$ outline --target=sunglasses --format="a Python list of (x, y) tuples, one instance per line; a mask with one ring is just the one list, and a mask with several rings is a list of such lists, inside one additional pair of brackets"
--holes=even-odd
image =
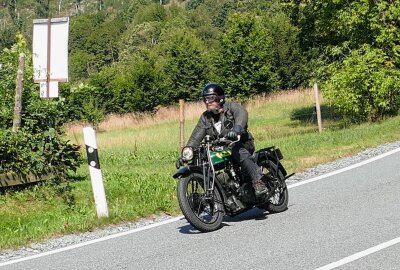
[(211, 95), (203, 97), (203, 102), (206, 103), (211, 103), (218, 100), (218, 96), (214, 95)]

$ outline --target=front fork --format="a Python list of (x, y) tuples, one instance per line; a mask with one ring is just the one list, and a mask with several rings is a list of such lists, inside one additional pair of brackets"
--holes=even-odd
[(208, 162), (203, 164), (203, 172), (204, 186), (206, 194), (206, 197), (209, 198), (213, 199), (214, 197), (215, 174), (215, 170), (212, 161), (210, 153), (210, 136), (206, 135), (207, 158)]
[(211, 166), (208, 166), (210, 165), (206, 163), (204, 164), (203, 165), (203, 184), (206, 196), (206, 198), (211, 199), (214, 197), (214, 187), (215, 175), (212, 170)]

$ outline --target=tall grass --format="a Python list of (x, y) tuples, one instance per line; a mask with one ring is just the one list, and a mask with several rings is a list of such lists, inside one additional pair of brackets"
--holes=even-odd
[[(161, 212), (173, 214), (179, 213), (175, 192), (176, 182), (171, 176), (175, 172), (174, 163), (179, 154), (179, 115), (177, 107), (161, 108), (154, 115), (136, 115), (110, 116), (100, 124), (97, 136), (101, 164), (110, 214), (109, 218), (97, 220), (88, 174), (87, 164), (83, 164), (75, 176), (77, 180), (71, 184), (74, 202), (67, 202), (56, 187), (47, 184), (18, 191), (8, 191), (0, 195), (0, 227), (4, 228), (0, 236), (0, 249), (24, 245), (29, 242), (67, 233), (88, 230), (111, 223), (118, 223)], [(368, 123), (344, 127), (344, 122), (327, 106), (323, 104), (323, 133), (319, 134), (313, 113), (313, 96), (311, 90), (303, 89), (259, 97), (246, 104), (250, 116), (249, 123), (250, 129), (254, 136), (258, 148), (275, 145), (281, 148), (285, 158), (283, 162), (289, 172), (298, 172), (315, 165), (353, 154), (363, 149), (400, 139), (400, 117), (394, 117), (378, 123)], [(186, 128), (185, 135), (187, 140), (200, 114), (205, 109), (202, 103), (189, 103), (186, 108)], [(71, 125), (67, 127), (69, 139), (73, 142), (83, 145), (82, 130), (80, 125)]]

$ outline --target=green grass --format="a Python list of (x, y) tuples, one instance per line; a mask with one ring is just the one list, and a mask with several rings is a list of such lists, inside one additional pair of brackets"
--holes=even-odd
[[(122, 130), (114, 130), (98, 133), (99, 154), (105, 185), (110, 214), (109, 218), (97, 220), (86, 163), (79, 169), (76, 178), (81, 180), (71, 183), (72, 191), (62, 192), (59, 187), (47, 184), (16, 191), (8, 191), (0, 196), (0, 226), (2, 230), (0, 237), (0, 250), (12, 247), (17, 247), (32, 242), (67, 233), (90, 230), (112, 223), (119, 223), (163, 212), (178, 214), (179, 210), (175, 194), (176, 182), (171, 176), (175, 172), (174, 163), (178, 155), (178, 122), (169, 121), (145, 127), (134, 127)], [(380, 123), (368, 123), (342, 128), (344, 123), (333, 115), (328, 109), (324, 107), (324, 131), (320, 135), (311, 115), (313, 101), (306, 92), (294, 92), (249, 106), (250, 120), (250, 128), (256, 139), (257, 148), (273, 145), (280, 147), (285, 157), (283, 162), (289, 172), (298, 172), (310, 167), (356, 153), (366, 148), (400, 139), (400, 116), (388, 119)], [(186, 138), (188, 138), (197, 120), (191, 120), (186, 123)], [(82, 143), (83, 139), (80, 134), (70, 137), (72, 142)]]

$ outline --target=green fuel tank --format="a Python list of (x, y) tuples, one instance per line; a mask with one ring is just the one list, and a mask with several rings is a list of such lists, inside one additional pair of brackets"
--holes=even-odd
[(211, 160), (214, 166), (225, 162), (226, 161), (230, 158), (232, 154), (231, 155), (231, 150), (223, 150), (221, 151), (212, 151), (210, 152)]

